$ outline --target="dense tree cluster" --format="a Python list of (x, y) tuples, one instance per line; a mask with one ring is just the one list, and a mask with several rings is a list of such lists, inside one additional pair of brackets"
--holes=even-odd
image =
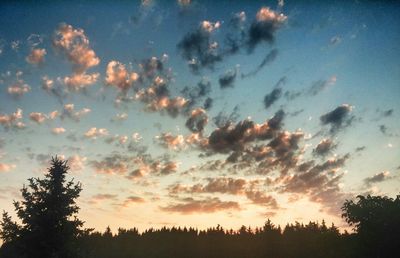
[(84, 237), (85, 246), (88, 247), (85, 257), (169, 257), (352, 257), (351, 248), (347, 245), (351, 236), (347, 234), (341, 235), (335, 226), (327, 227), (324, 223), (320, 224), (311, 222), (305, 225), (299, 223), (289, 224), (282, 230), (268, 220), (262, 228), (252, 228), (243, 226), (238, 230), (225, 230), (219, 226), (202, 230), (191, 228), (173, 228), (149, 229), (140, 234), (137, 229), (119, 229), (117, 234), (113, 235), (108, 228), (104, 233), (95, 232)]
[(14, 222), (7, 212), (3, 212), (0, 234), (3, 244), (0, 249), (0, 258), (12, 257), (37, 258), (67, 258), (83, 257), (87, 258), (132, 257), (297, 257), (400, 257), (400, 195), (394, 199), (380, 196), (358, 196), (357, 202), (347, 199), (342, 208), (342, 216), (356, 230), (351, 235), (347, 232), (341, 233), (333, 224), (328, 227), (325, 223), (311, 222), (307, 224), (287, 224), (284, 228), (274, 225), (268, 218), (263, 227), (252, 228), (243, 226), (238, 230), (227, 230), (219, 226), (202, 230), (178, 227), (156, 229), (152, 228), (140, 233), (137, 228), (129, 229), (120, 228), (116, 234), (112, 233), (109, 227), (103, 233), (83, 228), (83, 222), (76, 217), (79, 208), (75, 202), (82, 190), (81, 185), (65, 179), (68, 169), (67, 162), (56, 158), (52, 160), (51, 166), (44, 179), (34, 178), (29, 180), (29, 185), (21, 190), (23, 201), (13, 203), (20, 223)]

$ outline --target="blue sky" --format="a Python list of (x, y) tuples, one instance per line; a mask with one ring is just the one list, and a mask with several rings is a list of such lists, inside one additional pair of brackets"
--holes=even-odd
[[(290, 221), (328, 220), (344, 227), (340, 217), (340, 204), (358, 194), (383, 194), (393, 196), (399, 193), (400, 119), (400, 52), (398, 46), (400, 35), (399, 4), (394, 1), (336, 1), (331, 3), (307, 1), (154, 1), (116, 1), (76, 1), (60, 3), (2, 2), (0, 10), (0, 178), (0, 204), (3, 209), (12, 211), (12, 200), (20, 198), (18, 191), (28, 178), (43, 175), (51, 156), (58, 155), (69, 160), (72, 178), (83, 183), (84, 190), (80, 199), (81, 215), (88, 225), (98, 229), (137, 226), (141, 229), (166, 225), (190, 225), (202, 228), (217, 224), (237, 228), (244, 224), (260, 225), (268, 217), (280, 225)], [(213, 101), (211, 106), (205, 105), (206, 98)]]

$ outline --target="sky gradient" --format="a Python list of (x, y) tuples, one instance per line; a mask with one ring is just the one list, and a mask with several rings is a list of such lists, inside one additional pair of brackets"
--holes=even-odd
[(141, 230), (152, 227), (171, 226), (191, 226), (202, 228), (218, 225), (236, 229), (242, 225), (259, 226), (268, 218), (280, 225), (296, 221), (325, 220), (341, 227), (347, 226), (340, 217), (340, 208), (344, 201), (359, 194), (380, 194), (394, 196), (399, 193), (400, 153), (400, 32), (399, 3), (395, 1), (336, 1), (329, 3), (306, 1), (155, 1), (73, 1), (61, 3), (1, 2), (0, 10), (0, 208), (13, 213), (12, 200), (20, 200), (19, 190), (29, 177), (42, 177), (51, 157), (56, 155), (69, 160), (71, 178), (82, 183), (83, 190), (78, 202), (81, 209), (79, 214), (86, 226), (102, 230), (109, 225), (111, 229), (137, 227)]

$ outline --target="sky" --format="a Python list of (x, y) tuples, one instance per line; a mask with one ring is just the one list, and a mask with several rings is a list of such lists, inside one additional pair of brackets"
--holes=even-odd
[(83, 190), (78, 200), (80, 218), (86, 222), (85, 226), (98, 230), (136, 227), (142, 230), (152, 227), (190, 226), (202, 229), (219, 224), (226, 228), (238, 229), (241, 225), (260, 226), (269, 218), (276, 224), (284, 225), (289, 222), (327, 221), (345, 229), (340, 208), (345, 200), (363, 194), (396, 196), (400, 191), (400, 48), (400, 4), (395, 1), (247, 1), (148, 1), (69, 1), (63, 2), (1, 1), (0, 13), (0, 207), (15, 217), (12, 201), (21, 199), (20, 190), (30, 177), (43, 177), (53, 155), (68, 160), (70, 171), (69, 178), (82, 183)]

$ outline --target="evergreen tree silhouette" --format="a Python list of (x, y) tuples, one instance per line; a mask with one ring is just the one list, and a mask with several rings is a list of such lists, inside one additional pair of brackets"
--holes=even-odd
[(44, 179), (34, 178), (29, 179), (28, 187), (24, 186), (21, 190), (23, 201), (14, 201), (15, 211), (22, 224), (20, 225), (12, 221), (10, 216), (5, 212), (3, 212), (0, 235), (6, 246), (7, 242), (13, 250), (13, 257), (27, 257), (58, 258), (79, 257), (79, 248), (77, 240), (79, 236), (82, 236), (85, 232), (82, 228), (83, 222), (76, 217), (79, 208), (75, 201), (79, 196), (82, 189), (80, 183), (74, 183), (73, 180), (66, 182), (66, 175), (69, 169), (67, 162), (60, 159), (57, 156), (51, 160), (51, 165), (46, 174)]

